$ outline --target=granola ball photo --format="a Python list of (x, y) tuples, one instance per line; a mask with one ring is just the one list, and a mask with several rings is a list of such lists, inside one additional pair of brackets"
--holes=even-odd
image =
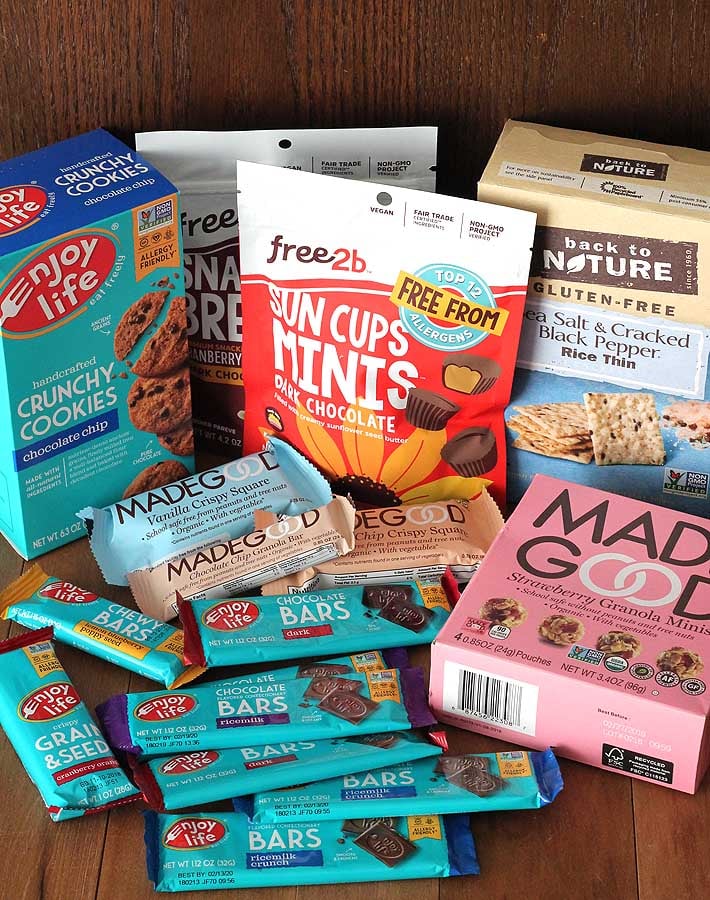
[(509, 627), (515, 627), (521, 624), (527, 619), (528, 613), (526, 608), (517, 600), (513, 598), (489, 598), (482, 606), (479, 611), (480, 617), (495, 624), (502, 625)]
[(628, 632), (614, 630), (605, 633), (599, 636), (596, 643), (596, 649), (608, 655), (616, 655), (628, 660), (636, 657), (640, 654), (642, 647), (641, 643), (638, 637)]
[(574, 644), (580, 641), (584, 633), (584, 626), (582, 622), (573, 616), (558, 614), (553, 614), (542, 620), (538, 627), (538, 632), (541, 638), (559, 646), (566, 646)]

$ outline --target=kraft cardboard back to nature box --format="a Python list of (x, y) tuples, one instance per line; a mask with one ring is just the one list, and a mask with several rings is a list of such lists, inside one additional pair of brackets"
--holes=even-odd
[(514, 387), (507, 416), (509, 500), (517, 503), (537, 471), (701, 515), (707, 515), (710, 477), (710, 397), (707, 374), (710, 316), (710, 153), (511, 121), (507, 123), (479, 184), (478, 199), (531, 210), (539, 217)]

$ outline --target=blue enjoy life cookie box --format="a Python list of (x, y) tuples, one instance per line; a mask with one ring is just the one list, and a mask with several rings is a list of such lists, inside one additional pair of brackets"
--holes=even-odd
[[(180, 349), (184, 287), (178, 196), (175, 187), (134, 151), (101, 129), (0, 164), (0, 530), (24, 557), (31, 558), (83, 535), (84, 528), (75, 511), (89, 503), (105, 505), (149, 481), (171, 481), (195, 471), (190, 435), (189, 376)], [(162, 347), (163, 326), (176, 330), (178, 340), (173, 340), (173, 355), (153, 371), (148, 343), (154, 334)], [(145, 390), (169, 383), (171, 421), (158, 420), (158, 402), (146, 406)], [(138, 361), (140, 376), (131, 370)]]

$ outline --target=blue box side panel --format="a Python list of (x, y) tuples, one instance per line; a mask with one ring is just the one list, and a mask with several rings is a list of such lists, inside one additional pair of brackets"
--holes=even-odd
[(48, 241), (56, 236), (116, 215), (126, 209), (148, 203), (162, 196), (176, 193), (175, 187), (138, 153), (102, 129), (97, 129), (0, 164), (0, 192), (13, 186), (32, 185), (43, 189), (46, 195), (45, 207), (27, 227), (3, 233), (0, 228), (0, 255), (5, 255)]
[(0, 339), (0, 530), (23, 556), (28, 556), (27, 543), (24, 526), (23, 510), (18, 478), (13, 465), (13, 445), (10, 402), (8, 388), (8, 375), (6, 369), (2, 342)]

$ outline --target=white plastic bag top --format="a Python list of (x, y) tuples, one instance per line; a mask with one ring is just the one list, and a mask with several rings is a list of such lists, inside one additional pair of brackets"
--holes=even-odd
[(157, 131), (136, 134), (136, 148), (181, 190), (220, 193), (236, 187), (236, 160), (242, 160), (321, 174), (378, 182), (396, 183), (404, 187), (433, 191), (435, 187), (437, 128), (432, 126), (410, 127), (319, 129), (214, 132), (210, 131)]
[(306, 270), (326, 269), (311, 257), (300, 257), (296, 247), (329, 247), (333, 239), (345, 248), (355, 248), (366, 260), (366, 268), (332, 267), (339, 271), (362, 272), (374, 279), (393, 285), (400, 271), (417, 272), (423, 264), (441, 261), (471, 267), (491, 285), (499, 287), (527, 285), (536, 216), (530, 212), (483, 202), (386, 185), (354, 184), (280, 170), (273, 171), (266, 166), (241, 161), (237, 164), (239, 181), (238, 210), (242, 234), (242, 275), (258, 273), (267, 261), (269, 278), (301, 278)]

